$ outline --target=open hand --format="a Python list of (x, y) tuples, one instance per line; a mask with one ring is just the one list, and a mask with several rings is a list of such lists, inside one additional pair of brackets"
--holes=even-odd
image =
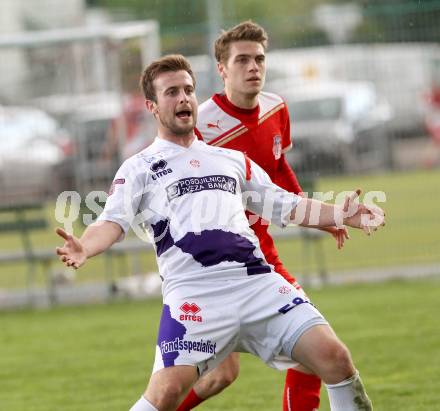
[(56, 233), (65, 240), (64, 245), (56, 248), (56, 252), (59, 256), (59, 259), (64, 262), (67, 267), (72, 267), (76, 269), (83, 265), (87, 258), (86, 252), (83, 246), (77, 237), (69, 234), (62, 228), (57, 228)]
[(331, 227), (327, 227), (322, 229), (322, 231), (325, 231), (332, 235), (335, 240), (336, 240), (337, 246), (338, 249), (342, 249), (346, 240), (350, 239), (347, 228), (342, 226), (343, 227), (337, 227), (333, 226)]

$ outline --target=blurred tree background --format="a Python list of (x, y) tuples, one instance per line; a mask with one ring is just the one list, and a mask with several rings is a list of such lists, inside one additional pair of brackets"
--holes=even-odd
[[(188, 55), (206, 52), (206, 36), (209, 31), (208, 8), (217, 1), (217, 6), (220, 10), (221, 26), (227, 28), (243, 20), (252, 19), (263, 25), (271, 34), (271, 48), (281, 48), (304, 47), (329, 44), (330, 40), (325, 32), (315, 24), (314, 12), (318, 6), (332, 4), (348, 4), (344, 0), (335, 0), (330, 3), (324, 0), (277, 0), (271, 3), (269, 8), (266, 0), (212, 0), (87, 0), (89, 7), (99, 7), (109, 11), (115, 20), (134, 19), (154, 19), (160, 21), (163, 53), (178, 51)], [(438, 42), (440, 38), (438, 23), (440, 19), (440, 0), (356, 0), (349, 3), (358, 6), (362, 16), (361, 22), (347, 40), (347, 43), (395, 42)]]

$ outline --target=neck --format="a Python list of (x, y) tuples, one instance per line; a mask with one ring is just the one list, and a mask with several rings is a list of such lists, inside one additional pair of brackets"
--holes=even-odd
[(225, 89), (225, 93), (229, 101), (236, 106), (243, 109), (252, 109), (258, 106), (258, 94), (244, 94), (235, 92), (226, 88)]
[(181, 146), (187, 148), (192, 144), (195, 138), (195, 135), (193, 131), (190, 132), (186, 134), (178, 135), (172, 133), (167, 130), (162, 129), (158, 129), (158, 137), (162, 139), (173, 143)]

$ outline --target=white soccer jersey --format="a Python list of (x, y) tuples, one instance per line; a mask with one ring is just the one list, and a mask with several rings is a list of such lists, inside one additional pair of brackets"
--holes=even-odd
[(257, 239), (250, 227), (243, 208), (243, 197), (248, 209), (281, 226), (288, 223), (291, 210), (295, 207), (300, 198), (274, 185), (264, 171), (238, 151), (213, 147), (195, 139), (188, 148), (157, 138), (153, 144), (138, 154), (125, 161), (117, 173), (104, 210), (99, 219), (118, 223), (126, 233), (131, 225), (135, 231), (142, 225), (153, 239), (160, 273), (164, 280), (164, 295), (183, 281), (205, 278), (216, 279), (228, 279), (272, 272), (264, 258)]

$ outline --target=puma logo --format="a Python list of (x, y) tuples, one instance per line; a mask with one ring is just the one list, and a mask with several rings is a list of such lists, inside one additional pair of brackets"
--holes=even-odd
[(214, 124), (215, 123), (207, 123), (207, 127), (210, 128), (216, 128), (221, 129), (219, 125), (219, 120), (216, 120), (218, 121)]

